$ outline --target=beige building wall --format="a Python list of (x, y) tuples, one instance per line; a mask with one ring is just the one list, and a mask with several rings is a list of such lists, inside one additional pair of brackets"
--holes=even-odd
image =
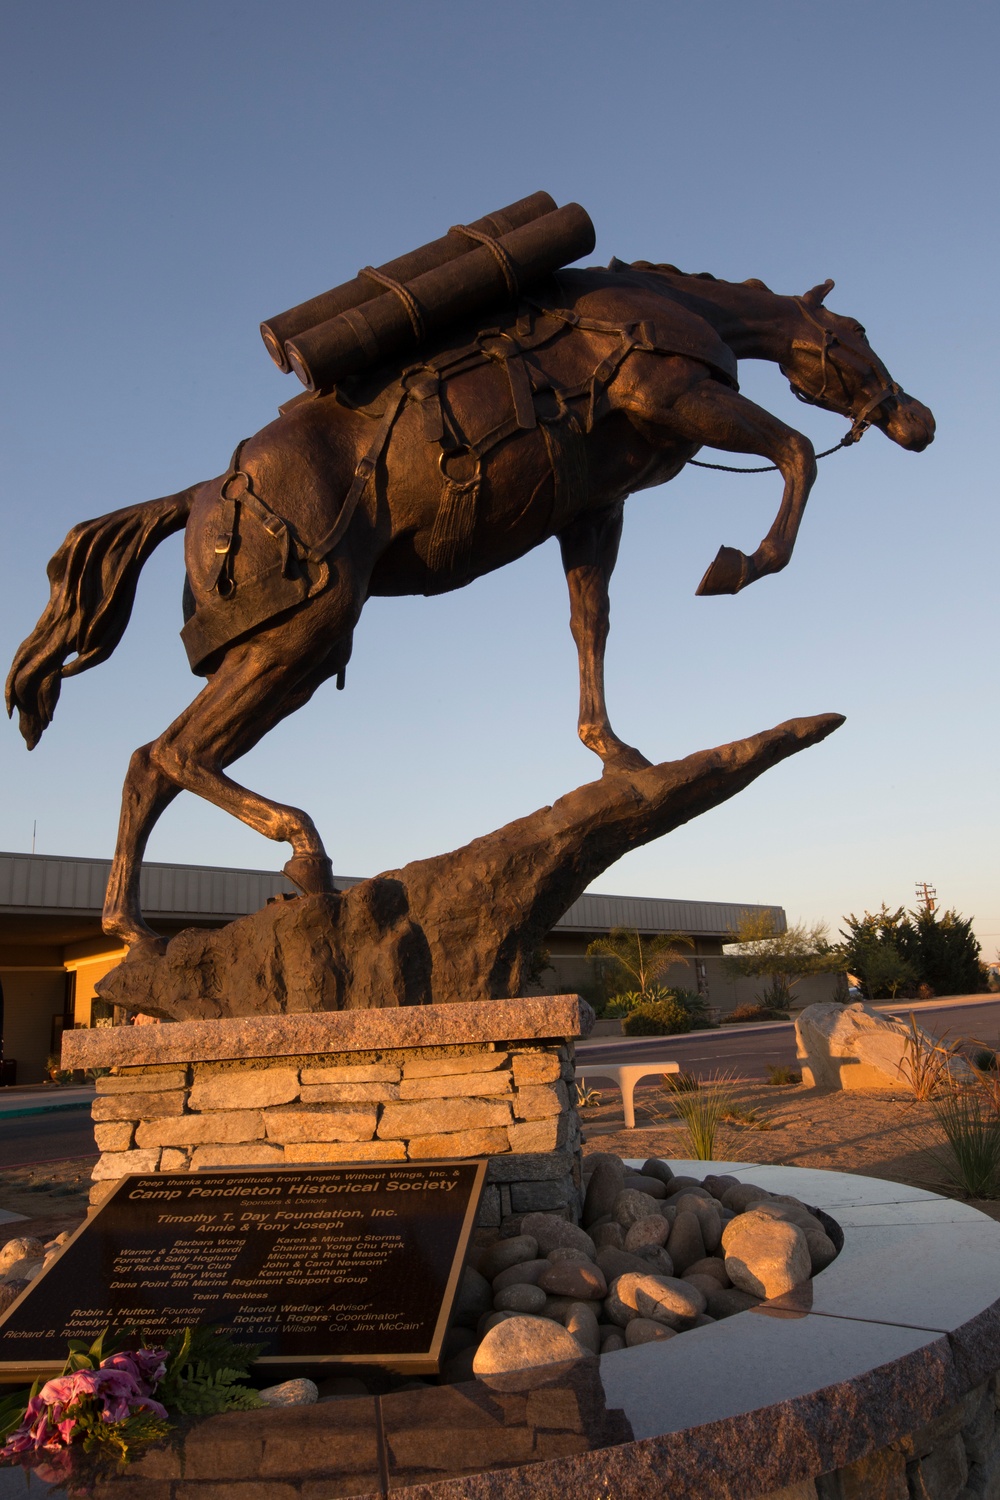
[(54, 1018), (61, 1018), (64, 1012), (66, 989), (66, 976), (63, 970), (38, 970), (5, 968), (0, 973), (3, 990), (3, 1035), (5, 1060), (17, 1060), (17, 1084), (42, 1083), (47, 1076), (46, 1065), (54, 1043)]
[[(740, 1006), (753, 1004), (765, 981), (745, 979), (732, 980), (726, 973), (721, 955), (694, 954), (686, 963), (677, 963), (666, 970), (661, 981), (667, 988), (699, 990), (698, 967), (702, 970), (707, 1002), (725, 1015)], [(535, 988), (536, 992), (578, 990), (586, 996), (594, 991), (595, 979), (594, 961), (582, 955), (553, 953), (551, 959), (551, 967), (543, 972)], [(840, 980), (834, 973), (806, 977), (793, 989), (793, 1004), (798, 1008), (821, 1001), (830, 1001), (835, 998)]]

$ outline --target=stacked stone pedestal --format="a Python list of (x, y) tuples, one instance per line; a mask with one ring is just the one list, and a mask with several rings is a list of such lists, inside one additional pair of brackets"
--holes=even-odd
[(588, 1032), (593, 1014), (580, 997), (556, 996), (464, 1004), (213, 1020), (70, 1032), (63, 1039), (62, 1066), (112, 1070), (98, 1079), (93, 1113), (99, 1156), (91, 1200), (98, 1203), (125, 1173), (321, 1163), (357, 1163), (488, 1157), (490, 1162), (479, 1224), (496, 1227), (517, 1214), (543, 1209), (579, 1219), (581, 1200), (580, 1130), (575, 1101), (573, 1039)]

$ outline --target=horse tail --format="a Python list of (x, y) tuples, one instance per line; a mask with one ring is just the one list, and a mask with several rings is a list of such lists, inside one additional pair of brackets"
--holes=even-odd
[(51, 597), (36, 626), (16, 654), (6, 685), (8, 715), (18, 709), (20, 730), (30, 751), (52, 719), (63, 677), (75, 675), (106, 660), (118, 645), (130, 619), (140, 572), (153, 550), (167, 537), (185, 527), (197, 485), (178, 494), (130, 506), (74, 527), (47, 566)]

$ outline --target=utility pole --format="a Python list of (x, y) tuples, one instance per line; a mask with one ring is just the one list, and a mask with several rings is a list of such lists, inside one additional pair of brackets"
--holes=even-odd
[(930, 914), (936, 910), (937, 902), (937, 889), (925, 881), (916, 883), (916, 892), (918, 903), (923, 910)]

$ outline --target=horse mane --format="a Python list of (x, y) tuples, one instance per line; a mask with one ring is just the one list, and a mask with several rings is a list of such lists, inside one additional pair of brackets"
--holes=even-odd
[[(687, 279), (695, 279), (714, 282), (722, 280), (709, 272), (688, 273), (671, 263), (656, 263), (640, 260), (630, 264), (636, 269), (658, 272), (677, 276)], [(744, 280), (741, 284), (745, 286), (771, 293), (772, 289), (758, 278), (751, 277)]]

